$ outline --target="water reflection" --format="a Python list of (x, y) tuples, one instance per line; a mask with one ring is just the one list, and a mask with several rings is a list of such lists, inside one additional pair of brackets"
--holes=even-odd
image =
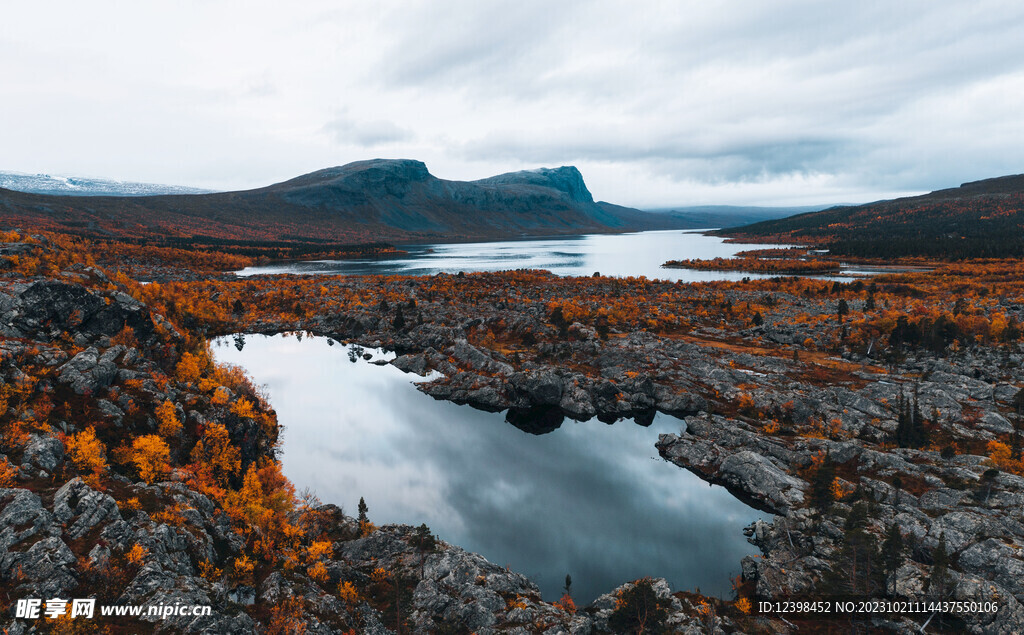
[(527, 432), (505, 422), (505, 416), (434, 400), (416, 391), (409, 376), (390, 366), (377, 367), (322, 338), (247, 335), (241, 352), (230, 336), (214, 341), (217, 360), (243, 365), (258, 383), (266, 384), (284, 430), (283, 472), (300, 488), (310, 487), (325, 501), (340, 504), (352, 515), (360, 495), (366, 498), (373, 522), (427, 523), (440, 537), (532, 577), (547, 599), (557, 599), (566, 573), (571, 573), (577, 600), (587, 602), (625, 581), (646, 575), (666, 577), (674, 587), (728, 595), (730, 575), (738, 573), (741, 556), (754, 552), (740, 530), (760, 515), (725, 492), (660, 459), (654, 446), (658, 433), (678, 431), (680, 421), (660, 414), (646, 428), (626, 421), (611, 426), (596, 420), (530, 423), (513, 415), (513, 422)]
[(589, 276), (595, 272), (615, 276), (643, 276), (674, 281), (739, 280), (745, 278), (763, 278), (772, 276), (739, 272), (695, 271), (661, 268), (662, 263), (673, 259), (731, 257), (741, 250), (780, 246), (724, 243), (724, 239), (691, 231), (670, 230), (611, 235), (587, 235), (535, 240), (405, 246), (408, 255), (399, 258), (334, 261), (327, 260), (284, 263), (246, 268), (238, 273), (244, 275), (276, 273), (323, 274), (390, 274), (431, 275), (441, 272), (449, 273), (517, 269), (546, 269), (558, 275)]

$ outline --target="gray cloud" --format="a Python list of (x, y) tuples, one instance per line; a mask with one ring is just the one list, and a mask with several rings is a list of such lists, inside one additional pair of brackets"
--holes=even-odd
[(270, 0), (254, 0), (242, 14), (219, 2), (161, 12), (145, 4), (131, 8), (15, 5), (6, 17), (20, 28), (0, 34), (0, 120), (18, 123), (5, 132), (0, 161), (4, 169), (74, 173), (222, 188), (257, 185), (367, 156), (368, 149), (385, 144), (392, 155), (422, 158), (437, 175), (458, 180), (543, 164), (577, 163), (597, 197), (625, 204), (847, 202), (956, 184), (960, 181), (1024, 171), (1024, 126), (1017, 107), (1024, 98), (1024, 5), (1002, 1), (822, 3), (804, 0), (726, 2), (589, 0), (496, 2), (406, 0), (344, 6), (325, 0), (311, 0), (284, 16)]
[(392, 122), (384, 120), (362, 121), (356, 121), (345, 116), (340, 116), (325, 124), (324, 129), (333, 139), (338, 144), (353, 144), (363, 147), (369, 147), (412, 140), (414, 136), (411, 131), (398, 126)]

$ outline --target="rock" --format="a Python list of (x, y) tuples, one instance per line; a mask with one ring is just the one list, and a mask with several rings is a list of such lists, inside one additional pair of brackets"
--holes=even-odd
[(60, 440), (53, 436), (43, 436), (36, 434), (30, 434), (28, 442), (25, 447), (23, 462), (38, 468), (51, 472), (64, 460), (64, 447)]
[[(992, 580), (1005, 587), (1012, 589), (1018, 587), (1020, 580), (1024, 579), (1024, 552), (1020, 547), (1008, 545), (1001, 541), (994, 538), (988, 538), (965, 549), (960, 555), (958, 562), (964, 572), (973, 573)], [(1024, 592), (1017, 591), (1018, 600), (1024, 599)]]
[(117, 376), (117, 367), (111, 360), (101, 360), (98, 350), (94, 347), (90, 347), (76, 355), (69, 361), (58, 369), (60, 383), (69, 384), (77, 394), (96, 393), (101, 389), (110, 386)]
[(1003, 416), (995, 412), (991, 411), (984, 414), (978, 424), (981, 428), (997, 434), (1006, 434), (1014, 432), (1014, 426)]
[(563, 387), (562, 380), (553, 370), (527, 373), (517, 373), (511, 376), (510, 380), (516, 391), (524, 395), (532, 405), (545, 406), (558, 406), (562, 399)]
[(61, 487), (54, 495), (54, 517), (60, 522), (66, 525), (70, 524), (65, 531), (68, 537), (74, 540), (83, 536), (95, 527), (122, 520), (116, 501), (107, 494), (93, 490), (80, 478), (75, 478)]
[(411, 373), (422, 376), (426, 375), (427, 367), (426, 358), (422, 355), (409, 354), (396, 357), (390, 363), (404, 372)]

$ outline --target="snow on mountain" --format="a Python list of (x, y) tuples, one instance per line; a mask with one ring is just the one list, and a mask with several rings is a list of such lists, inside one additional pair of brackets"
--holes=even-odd
[(106, 179), (42, 174), (29, 174), (14, 172), (0, 171), (0, 188), (31, 193), (57, 195), (98, 196), (146, 196), (172, 194), (194, 194), (209, 193), (210, 190), (181, 186), (119, 181)]

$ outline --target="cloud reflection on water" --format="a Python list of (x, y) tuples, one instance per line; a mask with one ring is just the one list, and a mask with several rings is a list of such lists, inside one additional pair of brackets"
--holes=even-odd
[(755, 552), (740, 531), (760, 514), (718, 488), (660, 459), (654, 446), (658, 433), (679, 431), (680, 421), (660, 414), (648, 429), (626, 420), (610, 426), (595, 420), (576, 422), (568, 420), (550, 434), (531, 435), (504, 422), (504, 416), (436, 400), (417, 392), (408, 376), (391, 366), (375, 367), (361, 360), (351, 364), (343, 347), (327, 345), (327, 339), (248, 335), (242, 352), (237, 351), (231, 338), (221, 338), (213, 349), (218, 360), (242, 365), (260, 385), (265, 383), (284, 429), (283, 470), (299, 489), (309, 487), (324, 501), (339, 504), (352, 514), (360, 496), (365, 497), (375, 523), (426, 523), (442, 538), (530, 576), (548, 599), (557, 598), (566, 573), (572, 574), (576, 599), (586, 602), (624, 582), (645, 575), (666, 577), (675, 589), (701, 588), (704, 592), (729, 594), (729, 576), (738, 573), (741, 556)]

